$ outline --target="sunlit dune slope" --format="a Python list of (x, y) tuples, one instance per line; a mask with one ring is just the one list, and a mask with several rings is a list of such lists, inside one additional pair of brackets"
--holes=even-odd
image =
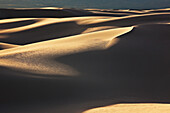
[(168, 103), (170, 102), (170, 73), (169, 68), (170, 54), (169, 50), (170, 46), (170, 9), (138, 10), (87, 9), (70, 9), (47, 7), (48, 8), (16, 9), (0, 9), (0, 92), (0, 112), (5, 113), (170, 113), (170, 107)]
[[(87, 51), (107, 49), (108, 48), (118, 41), (119, 40), (114, 37), (119, 36), (127, 32), (131, 31), (133, 27), (128, 27), (126, 28), (122, 28), (107, 30), (90, 33), (64, 38), (42, 42), (37, 43), (18, 47), (13, 49), (8, 50), (0, 51), (1, 55), (0, 54), (1, 60), (0, 58), (1, 63), (0, 64), (12, 67), (22, 69), (23, 67), (25, 71), (33, 71), (45, 74), (53, 74), (76, 75), (76, 72), (68, 66), (52, 60), (53, 57), (60, 57), (71, 54), (83, 52)], [(14, 63), (9, 63), (9, 62), (13, 62)], [(41, 58), (38, 56), (42, 56)]]
[[(115, 105), (104, 107), (93, 109), (82, 113), (170, 113), (170, 105), (166, 104), (168, 105), (164, 104), (119, 104), (121, 105), (117, 104), (119, 105)], [(152, 112), (151, 110), (152, 108)]]

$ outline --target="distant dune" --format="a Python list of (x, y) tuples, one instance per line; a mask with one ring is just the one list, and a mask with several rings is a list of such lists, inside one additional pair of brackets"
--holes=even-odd
[(120, 10), (98, 9), (70, 9), (47, 7), (48, 8), (12, 9), (0, 9), (0, 92), (0, 112), (5, 113), (170, 113), (170, 83), (170, 31), (170, 9), (140, 10)]

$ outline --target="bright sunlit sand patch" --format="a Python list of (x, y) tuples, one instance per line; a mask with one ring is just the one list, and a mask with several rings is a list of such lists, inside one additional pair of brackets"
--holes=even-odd
[(120, 104), (114, 105), (103, 107), (96, 108), (88, 110), (82, 113), (170, 113), (170, 104), (151, 104), (153, 103), (149, 104), (149, 103), (147, 104)]
[(64, 8), (52, 7), (43, 7), (39, 9), (61, 9), (62, 10)]

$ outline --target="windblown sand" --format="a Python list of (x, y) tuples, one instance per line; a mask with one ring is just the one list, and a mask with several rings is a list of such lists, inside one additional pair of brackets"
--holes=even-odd
[(170, 9), (140, 10), (120, 10), (98, 9), (69, 9), (48, 7), (39, 9), (0, 9), (0, 112), (3, 113), (170, 113), (170, 83)]

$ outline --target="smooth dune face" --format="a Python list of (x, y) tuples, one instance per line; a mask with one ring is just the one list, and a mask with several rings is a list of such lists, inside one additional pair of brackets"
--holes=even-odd
[[(170, 112), (169, 104), (155, 104), (170, 102), (170, 82), (169, 61), (170, 55), (169, 51), (170, 35), (170, 9), (142, 10), (118, 10), (88, 9), (83, 10), (75, 9), (53, 8), (46, 8), (36, 9), (0, 9), (0, 83), (1, 89), (0, 100), (0, 112), (11, 113), (107, 113), (133, 113), (157, 113)], [(131, 102), (135, 103), (133, 104), (118, 104)], [(139, 102), (144, 104), (134, 104)]]

